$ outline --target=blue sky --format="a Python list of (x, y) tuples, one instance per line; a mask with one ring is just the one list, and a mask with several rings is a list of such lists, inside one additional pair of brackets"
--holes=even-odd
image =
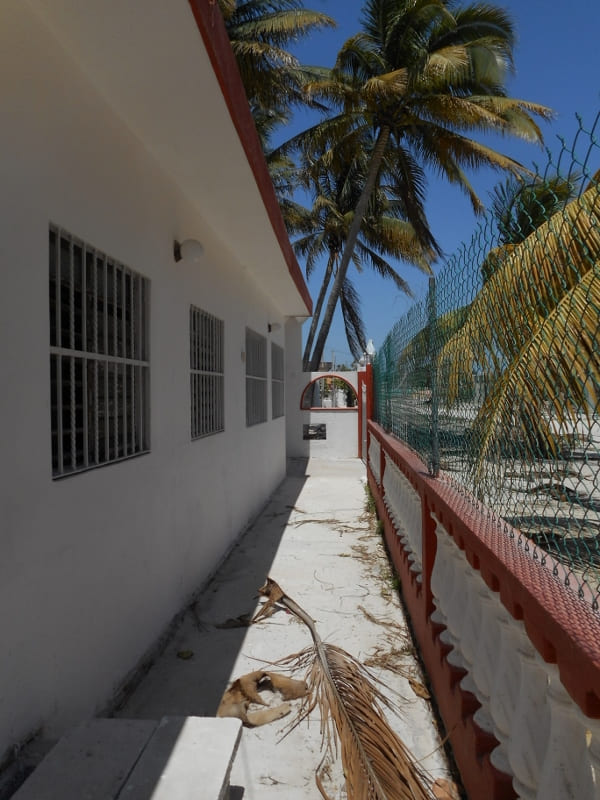
[[(596, 0), (575, 0), (560, 4), (546, 0), (500, 0), (494, 4), (506, 9), (515, 21), (518, 39), (515, 55), (516, 74), (508, 80), (509, 95), (550, 106), (557, 117), (552, 123), (541, 123), (546, 147), (556, 153), (560, 148), (559, 135), (571, 146), (578, 127), (576, 112), (582, 117), (584, 127), (591, 128), (600, 109), (600, 2)], [(427, 212), (434, 235), (448, 257), (463, 243), (470, 241), (477, 223), (468, 200), (461, 192), (434, 178), (429, 182)], [(360, 29), (361, 0), (305, 0), (306, 7), (326, 13), (338, 22), (337, 30), (314, 33), (295, 47), (294, 52), (303, 63), (332, 66), (341, 43)], [(368, 272), (361, 278), (354, 269), (352, 278), (362, 297), (362, 312), (367, 334), (378, 348), (395, 322), (411, 305), (411, 301), (391, 284)], [(535, 145), (508, 138), (497, 138), (493, 144), (498, 149), (528, 166), (534, 163), (543, 169), (548, 161), (545, 150)], [(336, 318), (323, 357), (329, 361), (333, 355), (337, 364), (351, 361), (341, 320)], [(501, 178), (500, 174), (488, 171), (468, 175), (483, 202), (489, 204), (489, 191)], [(425, 290), (426, 282), (418, 270), (398, 263), (397, 267), (419, 298)], [(316, 298), (322, 276), (317, 270), (308, 284), (312, 294)]]

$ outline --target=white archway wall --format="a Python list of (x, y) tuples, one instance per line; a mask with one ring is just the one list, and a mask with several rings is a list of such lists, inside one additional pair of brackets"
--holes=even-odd
[[(321, 372), (299, 372), (288, 374), (289, 395), (286, 405), (287, 417), (287, 445), (288, 457), (300, 457), (338, 459), (358, 457), (358, 408), (350, 409), (317, 409), (303, 410), (300, 406), (303, 393), (307, 385), (321, 377), (332, 376), (341, 378), (352, 386), (358, 397), (358, 371), (349, 371), (344, 373)], [(326, 439), (304, 439), (304, 429), (306, 425), (312, 426), (326, 425)]]

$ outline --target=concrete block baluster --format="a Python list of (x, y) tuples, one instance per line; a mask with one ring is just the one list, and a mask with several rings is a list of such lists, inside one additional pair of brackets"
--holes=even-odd
[(550, 724), (550, 710), (548, 704), (549, 665), (545, 664), (524, 633), (517, 645), (516, 652), (520, 661), (520, 680), (515, 712), (513, 716), (508, 747), (508, 757), (513, 777), (513, 786), (521, 800), (535, 800), (543, 763), (546, 758)]
[[(473, 673), (475, 656), (481, 636), (485, 634), (485, 624), (483, 610), (479, 598), (481, 579), (478, 572), (471, 567), (463, 553), (461, 553), (463, 564), (462, 596), (455, 608), (455, 615), (458, 623), (453, 631), (457, 639), (457, 648), (468, 672), (461, 682), (461, 687), (465, 690), (477, 695), (477, 690)], [(451, 664), (459, 665), (453, 658), (453, 653), (449, 653), (448, 660)]]
[(509, 618), (508, 613), (502, 604), (497, 593), (492, 592), (482, 580), (479, 587), (478, 600), (483, 610), (483, 626), (478, 640), (473, 670), (474, 678), (479, 694), (489, 707), (497, 667), (501, 632), (501, 622)]
[(400, 514), (400, 510), (402, 506), (402, 499), (399, 491), (398, 470), (395, 464), (389, 459), (387, 459), (383, 478), (384, 492), (384, 501), (389, 515), (393, 522), (398, 536), (405, 546), (407, 539), (407, 534)]
[(536, 800), (564, 800), (568, 798), (598, 798), (598, 793), (588, 741), (591, 737), (588, 720), (569, 696), (562, 685), (556, 668), (552, 668), (547, 692), (550, 714), (550, 726), (548, 742), (537, 788)]
[(498, 652), (490, 697), (490, 711), (494, 724), (497, 737), (500, 741), (507, 742), (511, 734), (513, 719), (517, 706), (520, 684), (521, 662), (517, 648), (526, 635), (522, 623), (514, 619), (507, 613), (498, 615), (499, 629), (499, 641)]
[[(396, 512), (396, 508), (398, 503), (396, 482), (395, 479), (396, 467), (387, 454), (385, 456), (385, 469), (383, 478), (384, 500), (387, 510), (395, 525), (397, 525)], [(401, 531), (396, 531), (400, 535)]]
[(435, 530), (437, 543), (437, 548), (431, 576), (431, 589), (436, 607), (431, 616), (431, 620), (436, 624), (446, 626), (447, 618), (444, 609), (444, 596), (449, 591), (454, 576), (453, 567), (450, 551), (450, 547), (454, 546), (452, 540), (440, 525), (436, 524)]
[(380, 444), (375, 436), (371, 436), (368, 453), (369, 466), (375, 478), (377, 485), (381, 486), (380, 463)]
[(440, 634), (440, 640), (453, 648), (448, 657), (448, 661), (455, 666), (467, 668), (460, 647), (460, 640), (463, 618), (466, 612), (465, 605), (465, 589), (466, 583), (465, 572), (470, 569), (463, 552), (452, 542), (448, 552), (449, 562), (452, 566), (452, 574), (451, 591), (444, 595), (443, 610), (446, 616), (446, 630)]
[(482, 621), (475, 643), (475, 648), (472, 661), (471, 674), (474, 687), (473, 692), (481, 704), (481, 708), (475, 712), (474, 719), (481, 729), (489, 733), (494, 733), (494, 726), (490, 708), (490, 698), (495, 675), (498, 656), (498, 647), (500, 632), (499, 618), (504, 610), (498, 596), (488, 588), (483, 579), (479, 578), (478, 589), (473, 602), (477, 604), (481, 610), (481, 617)]
[[(408, 559), (411, 565), (411, 571), (420, 574), (422, 570), (421, 521), (421, 512), (420, 499), (410, 483), (394, 463), (390, 461), (386, 464), (383, 481), (385, 492), (384, 498), (388, 512), (395, 525), (397, 533), (408, 554)], [(416, 514), (415, 505), (419, 510)]]
[(422, 513), (420, 497), (404, 474), (400, 473), (399, 477), (402, 487), (402, 493), (404, 498), (403, 509), (403, 515), (410, 542), (410, 546), (414, 556), (415, 571), (422, 572)]
[[(473, 679), (477, 688), (477, 697), (482, 707), (475, 712), (474, 718), (480, 728), (493, 734), (500, 744), (490, 754), (491, 763), (501, 772), (510, 773), (506, 745), (511, 724), (507, 719), (504, 731), (500, 731), (493, 713), (494, 705), (502, 704), (502, 699), (496, 697), (496, 693), (507, 690), (503, 685), (505, 678), (499, 676), (499, 670), (503, 655), (502, 648), (514, 639), (509, 637), (506, 628), (511, 622), (512, 618), (501, 603), (499, 595), (484, 586), (480, 589), (479, 598), (484, 610), (483, 615), (484, 620), (473, 664)], [(514, 698), (518, 691), (518, 678), (514, 683), (511, 703), (514, 708)]]

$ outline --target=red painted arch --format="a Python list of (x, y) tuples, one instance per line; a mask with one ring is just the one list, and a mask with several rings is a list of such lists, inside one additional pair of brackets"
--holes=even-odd
[[(300, 400), (300, 409), (303, 411), (315, 410), (327, 412), (332, 411), (341, 412), (339, 411), (357, 412), (359, 405), (359, 395), (356, 388), (340, 373), (322, 373), (308, 383), (302, 392)], [(356, 399), (356, 405), (352, 407), (331, 407), (331, 408), (319, 406), (313, 407), (304, 407), (303, 403), (304, 397), (309, 387), (323, 378), (330, 378), (339, 379), (351, 389)]]

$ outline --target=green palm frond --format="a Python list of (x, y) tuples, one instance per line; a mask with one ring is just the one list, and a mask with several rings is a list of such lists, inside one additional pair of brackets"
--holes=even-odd
[(377, 254), (373, 251), (374, 247), (390, 256), (406, 262), (428, 275), (432, 274), (431, 264), (433, 260), (433, 253), (426, 253), (419, 242), (412, 224), (400, 219), (386, 216), (381, 216), (374, 225), (366, 224), (361, 235), (365, 254), (372, 260)]
[(375, 74), (380, 74), (386, 70), (386, 62), (377, 45), (367, 34), (361, 32), (347, 39), (338, 52), (334, 68), (334, 73), (337, 79), (352, 78), (351, 83), (361, 84)]
[[(472, 96), (466, 97), (439, 93), (424, 95), (415, 106), (415, 110), (423, 120), (430, 120), (438, 124), (444, 124), (458, 131), (472, 130), (514, 135), (532, 142), (540, 142), (542, 138), (541, 131), (529, 114), (522, 106), (522, 101), (510, 98)], [(536, 113), (547, 119), (551, 118), (551, 111), (544, 106), (536, 106)]]
[(409, 86), (409, 74), (407, 69), (403, 68), (380, 75), (371, 78), (364, 83), (361, 90), (361, 96), (365, 101), (367, 106), (372, 105), (376, 106), (382, 102), (389, 103), (401, 103), (407, 93)]
[[(491, 194), (492, 200), (491, 210), (499, 231), (501, 241), (505, 244), (516, 244), (522, 241), (576, 196), (581, 178), (577, 173), (573, 173), (567, 178), (553, 175), (526, 181), (510, 178), (495, 187)], [(485, 280), (489, 275), (489, 265), (483, 265), (482, 270)]]
[(305, 273), (308, 280), (323, 256), (327, 255), (328, 249), (328, 245), (324, 233), (318, 233), (313, 232), (294, 241), (293, 248), (296, 255), (305, 259)]
[(366, 335), (360, 309), (360, 298), (355, 288), (349, 279), (345, 279), (340, 298), (340, 306), (344, 323), (346, 338), (350, 351), (355, 359), (359, 359), (361, 355), (365, 352), (366, 342)]
[(235, 10), (237, 5), (237, 0), (218, 0), (218, 5), (221, 12), (225, 21), (227, 21), (231, 17)]
[(461, 84), (465, 79), (470, 77), (470, 70), (471, 64), (469, 50), (463, 45), (455, 45), (434, 51), (429, 57), (420, 75), (415, 80), (416, 85), (426, 87), (430, 92), (439, 89), (445, 89), (452, 84)]
[(477, 481), (482, 480), (484, 468), (502, 437), (514, 439), (516, 429), (524, 440), (534, 439), (549, 452), (556, 452), (555, 428), (550, 422), (574, 421), (597, 403), (600, 384), (600, 357), (597, 351), (597, 338), (600, 330), (600, 194), (597, 185), (592, 185), (580, 198), (571, 202), (518, 244), (497, 248), (488, 255), (485, 273), (488, 277), (470, 306), (465, 323), (439, 352), (438, 368), (446, 377), (447, 389), (446, 402), (450, 405), (457, 399), (460, 387), (477, 372), (484, 374), (490, 390), (475, 420), (473, 431), (478, 447), (474, 473)]
[(333, 27), (333, 20), (322, 13), (302, 8), (293, 8), (266, 13), (261, 9), (254, 17), (244, 20), (240, 12), (241, 6), (238, 10), (238, 19), (235, 23), (234, 31), (237, 38), (244, 41), (266, 42), (273, 46), (284, 46), (306, 35), (308, 31), (326, 27)]
[[(461, 331), (469, 314), (469, 307), (468, 306), (447, 312), (437, 319), (433, 331), (430, 324), (425, 325), (419, 333), (415, 335), (402, 351), (396, 365), (399, 373), (415, 372), (421, 372), (431, 369), (432, 339), (435, 339), (435, 350), (442, 350), (447, 342), (457, 335), (457, 332)], [(465, 369), (462, 375), (464, 379), (463, 385), (472, 380), (472, 371)], [(466, 357), (470, 368), (474, 360), (468, 360), (468, 354), (457, 352), (456, 357)]]
[(362, 263), (367, 262), (375, 272), (385, 279), (392, 281), (397, 289), (411, 298), (414, 296), (412, 291), (407, 281), (383, 258), (370, 248), (365, 246), (360, 240), (356, 248), (356, 255), (360, 257)]
[(251, 0), (234, 3), (230, 0), (219, 0), (227, 31), (257, 128), (265, 149), (275, 120), (281, 124), (289, 121), (292, 107), (299, 105), (314, 105), (303, 93), (304, 83), (318, 80), (320, 72), (319, 68), (305, 67), (287, 50), (289, 46), (312, 31), (335, 26), (334, 19), (322, 13), (305, 9), (301, 0)]
[(407, 131), (406, 138), (413, 141), (415, 147), (420, 149), (427, 162), (444, 171), (447, 163), (453, 167), (458, 164), (471, 169), (487, 167), (501, 171), (506, 171), (516, 175), (531, 174), (530, 170), (519, 162), (469, 137), (464, 136), (441, 126), (430, 123), (425, 124), (421, 123), (419, 133), (413, 134)]
[(515, 440), (515, 430), (524, 441), (534, 441), (541, 451), (558, 455), (559, 445), (558, 430), (567, 422), (575, 424), (582, 414), (586, 417), (589, 408), (596, 407), (600, 398), (600, 363), (595, 342), (600, 331), (600, 263), (597, 262), (574, 289), (568, 292), (550, 315), (541, 321), (515, 359), (494, 384), (479, 412), (473, 427), (474, 439), (478, 444), (473, 473), (475, 483), (481, 483), (487, 465), (497, 449), (502, 436)]

